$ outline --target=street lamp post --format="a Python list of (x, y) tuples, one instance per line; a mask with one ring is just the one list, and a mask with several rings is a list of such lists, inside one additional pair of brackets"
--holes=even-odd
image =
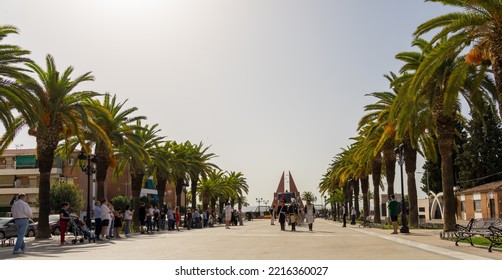
[(90, 187), (91, 175), (95, 173), (96, 173), (96, 168), (94, 168), (94, 164), (98, 162), (98, 158), (93, 155), (87, 155), (82, 150), (78, 156), (79, 164), (79, 165), (82, 171), (86, 173), (87, 177), (87, 207), (86, 222), (86, 226), (91, 229), (91, 212), (90, 208), (91, 206), (90, 191)]
[(409, 229), (407, 223), (407, 210), (405, 201), (404, 188), (403, 174), (404, 154), (404, 143), (401, 143), (395, 150), (395, 152), (397, 156), (397, 161), (400, 167), (401, 178), (401, 182), (402, 204), (401, 219), (402, 225), (399, 232), (403, 233), (409, 233)]

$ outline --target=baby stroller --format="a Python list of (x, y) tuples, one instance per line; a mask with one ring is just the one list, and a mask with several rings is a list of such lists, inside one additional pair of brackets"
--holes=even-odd
[(69, 225), (74, 236), (74, 238), (71, 242), (73, 243), (71, 244), (76, 244), (78, 242), (83, 243), (86, 238), (90, 242), (88, 243), (95, 242), (96, 238), (95, 233), (89, 230), (81, 220), (75, 219), (71, 218), (73, 219), (70, 219)]
[(360, 227), (362, 226), (363, 228), (367, 227), (371, 228), (371, 218), (372, 217), (368, 216), (361, 222), (363, 223), (359, 224), (359, 228)]

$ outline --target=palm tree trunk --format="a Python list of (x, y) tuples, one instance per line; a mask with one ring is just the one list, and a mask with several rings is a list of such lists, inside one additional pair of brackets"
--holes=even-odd
[(157, 176), (157, 183), (158, 201), (160, 202), (159, 209), (164, 206), (164, 195), (166, 190), (167, 178), (161, 176)]
[(450, 116), (445, 116), (443, 113), (443, 104), (444, 94), (436, 94), (434, 98), (433, 111), (433, 118), (436, 130), (436, 134), (438, 139), (438, 145), (441, 158), (441, 163), (442, 185), (443, 189), (444, 211), (444, 226), (443, 231), (447, 232), (451, 231), (455, 231), (456, 217), (455, 219), (456, 209), (456, 201), (453, 190), (454, 184), (453, 157), (455, 130), (454, 112), (452, 112)]
[(408, 194), (409, 206), (409, 219), (410, 225), (414, 226), (418, 226), (419, 220), (418, 201), (416, 184), (415, 177), (416, 165), (417, 151), (412, 147), (410, 139), (407, 134), (404, 140), (405, 145), (404, 154), (405, 166), (407, 177)]
[(198, 181), (198, 177), (194, 177), (192, 178), (191, 179), (191, 197), (192, 207), (192, 211), (194, 211), (197, 206), (196, 201), (196, 196)]
[(368, 176), (365, 176), (359, 180), (361, 180), (361, 188), (363, 196), (363, 214), (365, 218), (368, 216), (369, 216), (369, 208), (370, 210), (369, 203), (368, 195), (369, 185), (369, 180)]
[[(181, 195), (183, 191), (183, 187), (185, 183), (185, 182), (184, 178), (177, 178), (176, 183), (175, 190), (176, 188), (176, 206), (180, 206), (181, 204)], [(185, 206), (186, 208), (186, 205)]]
[(96, 167), (96, 171), (97, 191), (96, 196), (97, 194), (97, 199), (101, 201), (102, 199), (106, 198), (106, 190), (105, 183), (108, 169), (109, 165), (109, 151), (104, 142), (101, 141), (96, 144), (96, 156), (98, 160)]
[(393, 194), (395, 193), (394, 187), (395, 173), (396, 156), (395, 151), (395, 141), (388, 140), (384, 145), (383, 154), (384, 163), (385, 167), (385, 174), (387, 185), (387, 193), (388, 197)]
[(39, 187), (39, 216), (36, 239), (44, 239), (51, 238), (51, 234), (49, 225), (50, 203), (50, 177), (54, 159), (54, 155), (59, 139), (59, 130), (56, 125), (49, 127), (44, 131), (38, 131), (38, 135), (36, 139), (37, 145), (37, 152), (40, 176)]
[[(134, 208), (134, 221), (139, 221), (140, 196), (144, 175), (143, 173), (138, 173), (134, 172), (132, 173), (131, 174), (131, 184), (132, 196)], [(138, 223), (134, 223), (137, 230), (139, 228), (139, 224)]]
[(353, 184), (354, 196), (354, 209), (355, 207), (357, 217), (359, 217), (360, 213), (359, 204), (359, 181), (360, 180), (356, 179)]
[(381, 155), (379, 152), (372, 160), (372, 178), (374, 193), (374, 198), (373, 196), (374, 204), (374, 222), (377, 223), (381, 223), (380, 201), (380, 192), (381, 170), (382, 166), (381, 159)]

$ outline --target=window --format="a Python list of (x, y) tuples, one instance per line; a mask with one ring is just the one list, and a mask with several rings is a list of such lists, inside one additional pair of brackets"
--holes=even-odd
[(425, 207), (419, 207), (419, 212), (425, 212)]
[(474, 211), (477, 212), (481, 212), (481, 200), (474, 200)]
[(461, 201), (461, 212), (465, 212), (465, 201)]

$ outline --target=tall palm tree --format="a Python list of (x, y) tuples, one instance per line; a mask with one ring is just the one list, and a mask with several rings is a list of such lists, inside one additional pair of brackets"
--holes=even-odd
[[(13, 45), (1, 43), (4, 38), (11, 34), (17, 34), (18, 30), (16, 27), (7, 25), (1, 25), (0, 28), (0, 121), (3, 125), (5, 127), (11, 126), (14, 119), (12, 112), (16, 107), (22, 107), (27, 106), (16, 92), (22, 90), (16, 82), (17, 79), (25, 75), (26, 69), (20, 67), (20, 64), (30, 61), (26, 56), (31, 52), (21, 49), (20, 47)], [(8, 147), (6, 146), (0, 147), (0, 153)], [(4, 141), (9, 143), (12, 139)]]
[(108, 93), (106, 93), (102, 102), (96, 98), (89, 101), (90, 105), (98, 108), (102, 107), (104, 110), (94, 116), (95, 121), (106, 133), (111, 145), (108, 144), (108, 141), (104, 141), (95, 135), (89, 139), (96, 143), (95, 148), (95, 154), (98, 160), (96, 167), (97, 195), (97, 199), (101, 200), (106, 197), (105, 184), (109, 167), (115, 167), (117, 160), (114, 155), (115, 150), (120, 146), (127, 145), (130, 149), (141, 148), (141, 140), (136, 132), (143, 129), (135, 124), (139, 121), (147, 118), (143, 116), (131, 116), (131, 114), (137, 111), (137, 107), (124, 108), (126, 101), (122, 102), (118, 102), (115, 95), (112, 96)]
[[(453, 155), (455, 136), (455, 122), (457, 118), (459, 94), (462, 94), (472, 107), (472, 109), (481, 109), (484, 104), (480, 104), (483, 95), (490, 95), (493, 83), (487, 74), (486, 66), (475, 66), (467, 64), (464, 57), (459, 55), (458, 51), (452, 53), (441, 62), (437, 64), (434, 73), (426, 79), (419, 77), (419, 70), (429, 58), (429, 54), (445, 47), (441, 44), (449, 41), (444, 37), (439, 43), (431, 44), (422, 39), (418, 39), (413, 43), (420, 47), (422, 59), (410, 82), (406, 87), (405, 95), (410, 98), (416, 95), (424, 95), (431, 105), (435, 133), (437, 137), (439, 150), (441, 157), (441, 165), (444, 207), (444, 231), (455, 231), (456, 202), (453, 190), (454, 184), (453, 161)], [(406, 69), (412, 68), (405, 64)], [(413, 66), (418, 65), (413, 61)]]
[(464, 12), (452, 12), (432, 19), (418, 26), (414, 34), (417, 38), (435, 29), (440, 28), (440, 31), (432, 38), (431, 43), (437, 42), (446, 36), (450, 38), (439, 47), (434, 49), (423, 62), (417, 70), (417, 75), (414, 91), (418, 90), (421, 81), (426, 80), (433, 76), (437, 69), (441, 67), (442, 63), (449, 58), (452, 52), (459, 52), (466, 48), (471, 48), (469, 54), (465, 58), (467, 62), (474, 64), (478, 64), (484, 61), (488, 60), (492, 66), (497, 90), (496, 93), (498, 101), (500, 117), (502, 114), (502, 2), (498, 0), (427, 0), (431, 2), (437, 2), (454, 7), (462, 8)]
[[(243, 194), (247, 194), (249, 190), (249, 185), (248, 187), (247, 181), (242, 172), (238, 172), (232, 171), (228, 172), (227, 170), (227, 176), (225, 182), (226, 185), (230, 187), (233, 191), (233, 195), (230, 198), (231, 204), (234, 205), (236, 200), (237, 201), (238, 201), (246, 195)], [(242, 205), (238, 205), (238, 208), (242, 208)]]
[(196, 208), (196, 194), (198, 182), (200, 177), (205, 178), (210, 171), (214, 169), (219, 169), (217, 165), (208, 161), (217, 156), (213, 153), (209, 153), (206, 151), (210, 148), (208, 147), (203, 148), (203, 143), (201, 142), (197, 145), (188, 145), (186, 146), (190, 155), (190, 167), (188, 171), (190, 175), (191, 189), (191, 194), (192, 208)]
[(142, 149), (138, 150), (135, 146), (124, 145), (120, 147), (117, 156), (119, 159), (117, 166), (114, 170), (114, 177), (122, 174), (125, 168), (129, 167), (131, 179), (131, 189), (136, 216), (139, 214), (140, 198), (140, 194), (146, 180), (147, 176), (151, 174), (148, 168), (154, 165), (155, 160), (159, 160), (153, 157), (153, 154), (157, 147), (160, 146), (164, 136), (159, 135), (160, 129), (157, 128), (159, 124), (149, 125), (150, 124), (144, 125), (138, 120), (133, 131), (140, 140), (139, 142)]
[[(95, 124), (91, 114), (97, 110), (82, 101), (98, 96), (98, 93), (90, 91), (73, 91), (78, 86), (84, 82), (94, 80), (89, 72), (74, 79), (70, 77), (73, 72), (73, 68), (69, 67), (61, 74), (57, 71), (53, 56), (47, 55), (46, 60), (47, 70), (43, 69), (34, 62), (27, 62), (27, 67), (36, 74), (38, 81), (34, 78), (28, 77), (22, 77), (17, 82), (25, 89), (19, 92), (27, 105), (16, 109), (22, 114), (17, 118), (16, 125), (7, 128), (5, 140), (12, 139), (21, 128), (28, 126), (30, 135), (36, 136), (38, 162), (40, 175), (39, 188), (39, 220), (37, 234), (37, 238), (50, 238), (50, 234), (48, 217), (50, 213), (49, 201), (50, 181), (51, 170), (53, 165), (55, 151), (60, 141), (73, 134), (84, 143), (83, 129), (92, 129), (106, 139), (106, 133)], [(6, 146), (8, 140), (0, 144)]]

